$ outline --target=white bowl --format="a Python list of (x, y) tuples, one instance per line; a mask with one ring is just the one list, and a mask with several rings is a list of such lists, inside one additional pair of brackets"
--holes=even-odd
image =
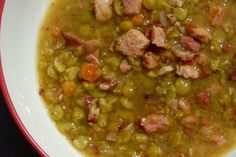
[[(39, 152), (41, 156), (60, 157), (72, 157), (76, 156), (78, 157), (82, 156), (74, 149), (63, 135), (59, 133), (54, 124), (50, 119), (47, 113), (47, 111), (38, 93), (38, 84), (36, 66), (36, 44), (38, 37), (39, 28), (46, 10), (51, 0), (6, 0), (4, 6), (4, 0), (0, 0), (0, 16), (3, 9), (1, 25), (0, 44), (1, 51), (0, 78), (2, 90), (10, 111), (18, 126), (22, 132), (34, 148)], [(226, 156), (229, 157), (236, 157), (236, 149)]]

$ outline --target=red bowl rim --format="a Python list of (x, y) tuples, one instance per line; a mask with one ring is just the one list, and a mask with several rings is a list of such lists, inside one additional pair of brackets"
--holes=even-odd
[[(48, 156), (44, 150), (40, 147), (30, 134), (25, 127), (23, 123), (19, 117), (18, 113), (16, 111), (9, 94), (5, 80), (3, 72), (2, 64), (1, 53), (0, 55), (0, 82), (1, 90), (3, 94), (5, 100), (7, 104), (9, 110), (14, 120), (21, 132), (34, 149), (41, 155), (39, 156), (47, 157), (49, 157)], [(5, 0), (0, 0), (0, 27), (1, 29), (1, 24), (3, 11), (5, 2)], [(0, 32), (1, 34), (1, 30), (0, 28)]]

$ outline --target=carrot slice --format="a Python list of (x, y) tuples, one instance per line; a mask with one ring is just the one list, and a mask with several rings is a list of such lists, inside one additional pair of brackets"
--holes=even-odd
[(81, 73), (82, 80), (83, 79), (89, 82), (94, 82), (99, 79), (100, 75), (100, 71), (98, 65), (90, 63), (87, 63), (89, 64), (85, 64), (82, 68)]
[(144, 20), (144, 16), (141, 14), (139, 14), (137, 15), (132, 18), (132, 22), (134, 26), (139, 26), (143, 24)]

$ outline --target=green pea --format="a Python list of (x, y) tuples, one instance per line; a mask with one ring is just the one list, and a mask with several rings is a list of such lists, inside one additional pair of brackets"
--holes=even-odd
[(80, 22), (85, 23), (83, 24), (88, 23), (93, 20), (93, 16), (91, 12), (92, 11), (86, 10), (82, 10), (79, 15), (80, 15)]
[(47, 70), (47, 74), (50, 78), (57, 79), (58, 79), (58, 75), (56, 71), (55, 70), (53, 65), (52, 65), (48, 67)]
[(148, 136), (146, 134), (142, 133), (136, 133), (135, 136), (135, 140), (139, 143), (144, 143), (148, 141)]
[(129, 82), (131, 83), (125, 83), (125, 84), (122, 89), (123, 94), (125, 97), (129, 97), (133, 96), (134, 92), (134, 86), (133, 82)]
[(86, 82), (83, 82), (82, 84), (84, 89), (88, 91), (90, 91), (94, 89), (95, 89), (95, 84)]
[(110, 57), (106, 59), (106, 62), (112, 70), (116, 70), (119, 66), (121, 62), (121, 59), (119, 57), (113, 56), (115, 57)]
[(101, 127), (105, 127), (107, 124), (108, 118), (108, 114), (100, 114), (98, 120), (98, 125)]
[(93, 33), (91, 26), (87, 24), (80, 26), (79, 29), (79, 34), (84, 37), (87, 38), (91, 37), (91, 36)]
[(211, 43), (211, 47), (210, 47), (213, 52), (221, 53), (222, 51), (221, 47), (220, 46), (217, 42), (213, 40)]
[(109, 102), (104, 98), (100, 98), (99, 101), (100, 108), (102, 113), (105, 113), (113, 111), (112, 110), (112, 104)]
[(133, 28), (133, 23), (132, 22), (127, 20), (128, 21), (123, 21), (121, 22), (119, 27), (121, 28), (119, 29), (125, 32)]
[(56, 120), (61, 120), (63, 118), (64, 114), (64, 112), (61, 106), (57, 105), (53, 106), (52, 105), (49, 109), (49, 113), (52, 119), (58, 121)]
[(150, 10), (154, 10), (156, 5), (156, 0), (143, 0), (142, 3), (145, 8)]
[(156, 78), (160, 75), (158, 75), (158, 71), (156, 70), (151, 70), (147, 72), (147, 76), (151, 78)]
[(189, 94), (191, 91), (191, 82), (189, 80), (181, 78), (178, 78), (175, 82), (176, 93), (179, 95), (183, 95), (181, 96)]
[(210, 66), (211, 70), (215, 71), (219, 69), (220, 60), (218, 59), (214, 59), (210, 61)]
[(160, 147), (159, 147), (155, 145), (154, 145), (150, 147), (147, 152), (148, 156), (149, 157), (157, 157), (161, 154), (161, 150)]
[(85, 114), (84, 110), (78, 107), (76, 108), (74, 108), (73, 111), (72, 115), (74, 119), (74, 120), (78, 121), (84, 119), (85, 118)]
[(106, 93), (96, 89), (89, 91), (89, 94), (94, 97), (97, 98), (102, 98), (106, 96)]
[(181, 21), (187, 18), (187, 10), (182, 8), (175, 8), (174, 10), (174, 14), (177, 19)]
[(122, 16), (123, 14), (123, 10), (121, 2), (121, 0), (114, 0), (113, 5), (114, 10), (117, 15)]
[(89, 142), (89, 139), (87, 137), (83, 136), (78, 136), (77, 138), (73, 140), (73, 145), (74, 145), (76, 149), (81, 150), (85, 149)]
[(122, 97), (123, 98), (120, 98), (121, 105), (127, 109), (132, 109), (133, 107), (133, 103), (126, 98)]
[(124, 130), (126, 131), (123, 131), (119, 133), (117, 138), (118, 142), (122, 143), (126, 143), (129, 142), (129, 141), (131, 137), (131, 132), (128, 130)]
[(160, 11), (158, 10), (154, 10), (153, 12), (152, 10), (151, 17), (152, 21), (160, 21)]
[(59, 130), (60, 131), (64, 133), (65, 133), (73, 129), (74, 127), (74, 123), (66, 122), (60, 122), (56, 124)]
[(226, 37), (225, 31), (221, 28), (217, 28), (213, 33), (213, 37), (212, 37), (214, 41), (215, 41), (220, 44), (223, 43)]

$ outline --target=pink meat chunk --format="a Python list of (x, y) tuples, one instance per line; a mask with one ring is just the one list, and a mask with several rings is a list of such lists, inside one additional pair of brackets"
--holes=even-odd
[(142, 5), (142, 0), (123, 0), (124, 12), (129, 15), (132, 14), (136, 14), (140, 13)]
[(112, 14), (112, 6), (113, 0), (94, 0), (95, 12), (96, 20), (100, 22), (104, 22), (109, 20), (110, 18), (111, 20)]
[(120, 50), (124, 55), (129, 56), (136, 57), (141, 56), (143, 55), (145, 50), (149, 45), (150, 41), (145, 37), (143, 33), (135, 29), (132, 29), (127, 32), (127, 33), (122, 36), (120, 43)]

